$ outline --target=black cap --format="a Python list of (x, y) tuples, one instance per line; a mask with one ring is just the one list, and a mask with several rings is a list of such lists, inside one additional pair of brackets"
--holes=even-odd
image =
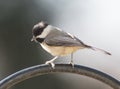
[(33, 29), (32, 30), (33, 37), (34, 35), (35, 37), (41, 34), (43, 31), (48, 25), (46, 22), (40, 21), (42, 22), (37, 23), (39, 24), (34, 25)]

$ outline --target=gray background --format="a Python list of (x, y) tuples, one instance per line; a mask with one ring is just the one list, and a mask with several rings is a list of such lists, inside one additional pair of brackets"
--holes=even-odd
[[(37, 44), (35, 42), (31, 42), (32, 34), (31, 32), (33, 25), (37, 23), (42, 20), (47, 22), (64, 30), (75, 35), (84, 42), (89, 45), (104, 49), (112, 53), (112, 56), (108, 56), (101, 53), (101, 52), (89, 50), (86, 49), (77, 51), (74, 55), (74, 63), (79, 64), (86, 66), (97, 69), (115, 77), (116, 79), (120, 80), (120, 71), (119, 67), (120, 57), (119, 52), (120, 54), (120, 47), (119, 49), (120, 41), (119, 42), (120, 34), (120, 1), (118, 0), (61, 0), (7, 0), (0, 0), (0, 80), (11, 74), (15, 72), (24, 68), (43, 63), (53, 57), (45, 51)], [(50, 89), (81, 89), (112, 89), (104, 84), (96, 80), (89, 78), (81, 76), (70, 74), (62, 74), (56, 73), (58, 74), (52, 74), (36, 77), (25, 81), (16, 85), (13, 89)], [(70, 56), (66, 56), (68, 57), (63, 57), (56, 60), (56, 63), (68, 63), (70, 60)]]

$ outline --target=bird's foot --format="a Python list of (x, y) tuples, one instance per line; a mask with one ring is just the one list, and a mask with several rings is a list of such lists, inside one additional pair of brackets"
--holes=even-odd
[(45, 64), (49, 64), (54, 70), (55, 68), (55, 63), (54, 65), (53, 61), (49, 60), (51, 61), (46, 61)]
[(72, 66), (73, 69), (74, 67), (74, 63), (72, 61), (68, 63)]

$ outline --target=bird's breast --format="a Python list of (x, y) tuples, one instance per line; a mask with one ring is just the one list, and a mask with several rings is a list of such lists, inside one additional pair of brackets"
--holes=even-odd
[(74, 52), (78, 50), (78, 49), (82, 49), (84, 47), (76, 46), (72, 46), (68, 47), (64, 46), (50, 46), (44, 43), (41, 43), (41, 45), (43, 48), (44, 49), (48, 52), (54, 56), (65, 56)]

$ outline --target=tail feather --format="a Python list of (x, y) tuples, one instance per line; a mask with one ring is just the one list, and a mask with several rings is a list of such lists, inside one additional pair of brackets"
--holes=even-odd
[(86, 45), (85, 44), (86, 47), (96, 51), (100, 51), (108, 55), (110, 55), (112, 54), (108, 52), (102, 49), (101, 49), (94, 47)]

